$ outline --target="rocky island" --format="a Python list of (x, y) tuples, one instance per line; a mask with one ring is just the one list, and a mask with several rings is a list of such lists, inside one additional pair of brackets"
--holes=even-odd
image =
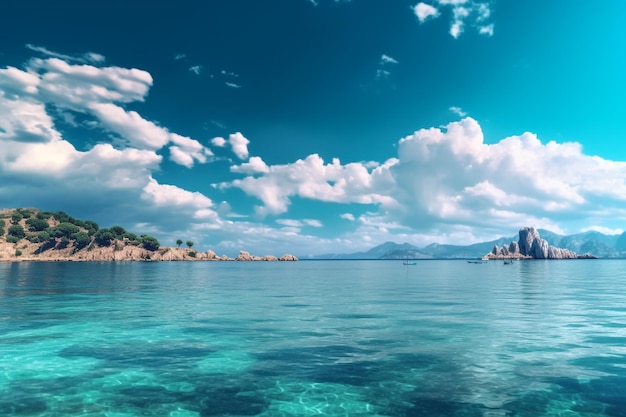
[(0, 261), (297, 261), (298, 257), (288, 254), (277, 257), (271, 255), (257, 256), (241, 250), (236, 259), (225, 255), (219, 256), (211, 250), (199, 252), (192, 248), (193, 243), (188, 242), (188, 248), (174, 247), (161, 247), (157, 239), (148, 235), (137, 235), (127, 231), (119, 225), (108, 228), (100, 228), (95, 222), (78, 220), (63, 212), (50, 213), (36, 209), (18, 209), (0, 209)]
[(485, 258), (492, 259), (593, 259), (595, 256), (587, 254), (580, 255), (570, 250), (552, 246), (544, 239), (541, 238), (538, 231), (533, 227), (524, 227), (519, 230), (519, 242), (512, 242), (507, 246), (505, 245), (501, 247), (495, 245), (491, 252), (485, 255)]

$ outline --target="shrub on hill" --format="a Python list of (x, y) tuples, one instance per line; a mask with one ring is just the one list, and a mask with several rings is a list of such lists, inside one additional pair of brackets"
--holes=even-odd
[(94, 240), (96, 244), (100, 246), (107, 247), (111, 245), (111, 242), (115, 237), (108, 229), (104, 228), (103, 229), (99, 229), (94, 235)]
[(16, 238), (20, 239), (25, 237), (25, 232), (23, 228), (23, 227), (18, 224), (15, 224), (10, 226), (8, 230), (8, 234), (11, 236), (18, 237)]
[(87, 246), (91, 241), (91, 239), (87, 233), (81, 232), (80, 232), (73, 234), (72, 237), (75, 241), (74, 246), (76, 250), (79, 250)]
[(72, 234), (80, 232), (80, 228), (74, 224), (67, 222), (63, 222), (51, 229), (50, 233), (52, 237), (59, 238), (70, 238)]
[(160, 246), (160, 244), (157, 239), (151, 236), (146, 235), (142, 235), (141, 238), (141, 243), (144, 248), (151, 251), (157, 251)]
[(47, 220), (36, 218), (28, 218), (30, 219), (26, 220), (26, 225), (28, 226), (28, 230), (31, 232), (37, 232), (42, 231), (48, 228), (49, 226)]
[(16, 243), (21, 239), (17, 237), (12, 235), (7, 235), (6, 240), (9, 243)]
[(3, 228), (5, 228), (5, 224), (4, 220), (0, 219), (0, 236), (3, 236), (4, 234), (5, 229)]

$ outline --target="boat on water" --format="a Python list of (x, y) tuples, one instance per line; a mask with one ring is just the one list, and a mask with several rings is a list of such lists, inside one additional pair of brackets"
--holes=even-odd
[(504, 259), (503, 263), (506, 265), (514, 263), (513, 262), (513, 260), (511, 259)]
[(404, 260), (403, 265), (408, 265), (406, 266), (412, 265), (416, 265), (417, 263), (418, 262), (413, 262), (405, 261)]
[(482, 260), (483, 259), (479, 260), (467, 260), (468, 263), (476, 264), (480, 264), (487, 263), (487, 260)]

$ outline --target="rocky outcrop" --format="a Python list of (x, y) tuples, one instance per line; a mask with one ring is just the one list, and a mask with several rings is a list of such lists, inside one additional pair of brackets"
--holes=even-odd
[(593, 258), (593, 256), (587, 255), (580, 255), (570, 250), (552, 246), (544, 239), (541, 238), (538, 231), (533, 227), (524, 227), (519, 230), (519, 242), (512, 242), (508, 246), (499, 247), (495, 245), (491, 252), (486, 257), (498, 259), (503, 258), (530, 259), (578, 259), (582, 258), (586, 259)]
[(298, 258), (293, 255), (289, 254), (285, 254), (278, 258), (279, 261), (298, 261)]

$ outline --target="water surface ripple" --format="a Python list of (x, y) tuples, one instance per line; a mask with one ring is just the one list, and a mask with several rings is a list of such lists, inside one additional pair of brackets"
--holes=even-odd
[(462, 261), (420, 261), (414, 266), (403, 266), (401, 261), (304, 261), (293, 263), (0, 263), (0, 416), (313, 416), (568, 416), (626, 416), (626, 260), (576, 260), (473, 264)]

